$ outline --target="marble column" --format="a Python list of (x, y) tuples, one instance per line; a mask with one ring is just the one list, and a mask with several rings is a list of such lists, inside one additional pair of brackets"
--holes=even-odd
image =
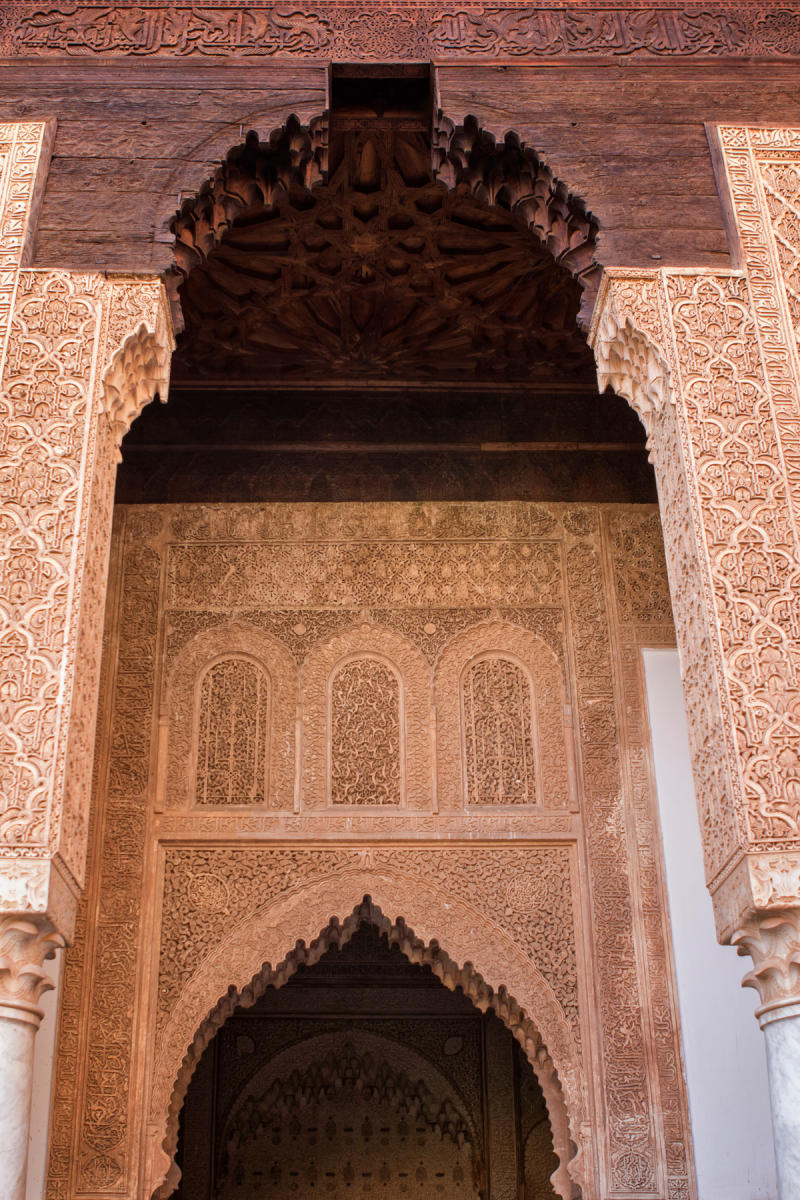
[(755, 1014), (765, 1035), (779, 1193), (779, 1200), (796, 1200), (800, 1195), (800, 908), (789, 908), (752, 917), (731, 938), (741, 954), (749, 954), (753, 960), (753, 967), (744, 978), (743, 983), (756, 989), (762, 1001)]
[(6, 914), (0, 917), (0, 1196), (5, 1200), (25, 1200), (29, 1126), (33, 1077), (34, 1040), (42, 1017), (39, 1000), (43, 992), (53, 985), (42, 964), (65, 942), (47, 919), (24, 915)]

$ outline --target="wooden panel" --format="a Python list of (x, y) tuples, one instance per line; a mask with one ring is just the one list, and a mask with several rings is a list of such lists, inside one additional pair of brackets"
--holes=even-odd
[[(498, 136), (512, 128), (546, 158), (571, 190), (584, 197), (602, 224), (601, 259), (605, 262), (652, 265), (656, 254), (664, 264), (720, 266), (728, 262), (727, 246), (703, 121), (792, 123), (797, 121), (796, 67), (790, 63), (682, 64), (673, 62), (661, 65), (441, 66), (438, 79), (441, 104), (449, 118), (459, 121), (470, 112)], [(40, 222), (36, 261), (40, 265), (149, 270), (169, 263), (168, 220), (181, 193), (195, 190), (245, 130), (254, 126), (263, 137), (294, 111), (304, 122), (325, 107), (325, 63), (283, 62), (279, 64), (192, 66), (170, 62), (16, 61), (4, 64), (0, 119), (58, 117), (56, 148)]]
[(603, 263), (726, 266), (730, 260), (703, 122), (797, 123), (796, 68), (786, 65), (718, 65), (701, 68), (674, 64), (661, 67), (624, 65), (581, 67), (441, 67), (438, 74), (440, 103), (452, 120), (471, 112), (499, 138), (511, 128), (544, 157), (572, 191), (582, 196), (601, 224), (600, 259)]

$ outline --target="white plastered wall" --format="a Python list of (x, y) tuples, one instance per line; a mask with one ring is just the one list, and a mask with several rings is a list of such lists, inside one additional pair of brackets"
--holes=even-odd
[(694, 1140), (699, 1200), (776, 1200), (777, 1191), (764, 1040), (753, 1013), (758, 1000), (756, 993), (740, 986), (748, 964), (730, 947), (717, 944), (710, 896), (705, 888), (700, 836), (690, 764), (686, 723), (677, 650), (644, 650), (644, 660), (658, 800), (662, 832), (692, 1130)]

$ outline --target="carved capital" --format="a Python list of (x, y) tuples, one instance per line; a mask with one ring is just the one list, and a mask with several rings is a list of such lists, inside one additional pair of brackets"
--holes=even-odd
[(0, 1018), (24, 1021), (38, 1026), (42, 1016), (39, 1001), (43, 993), (54, 986), (43, 966), (44, 960), (53, 956), (55, 950), (64, 946), (64, 939), (48, 920), (34, 920), (27, 916), (5, 915), (0, 917)]
[(762, 1026), (783, 1017), (800, 1015), (800, 908), (790, 908), (749, 920), (733, 934), (731, 940), (741, 955), (751, 955), (754, 966), (744, 977), (743, 986), (755, 987), (762, 1002), (756, 1013)]
[(166, 305), (162, 304), (155, 310), (154, 328), (144, 320), (124, 338), (103, 375), (103, 390), (101, 403), (111, 425), (117, 450), (117, 461), (121, 460), (119, 449), (122, 439), (141, 410), (158, 395), (162, 403), (167, 401), (171, 358), (174, 343), (166, 314)]
[(670, 390), (669, 367), (660, 344), (659, 330), (653, 327), (658, 324), (657, 272), (647, 272), (635, 276), (627, 272), (617, 272), (605, 271), (597, 302), (589, 338), (596, 360), (599, 390), (602, 394), (609, 387), (630, 402), (651, 437), (654, 417), (662, 411)]

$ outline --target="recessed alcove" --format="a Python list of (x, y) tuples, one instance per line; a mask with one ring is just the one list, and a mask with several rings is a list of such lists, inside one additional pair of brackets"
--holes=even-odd
[(293, 1195), (343, 1197), (476, 1198), (500, 1194), (524, 1194), (527, 1200), (555, 1200), (549, 1177), (558, 1166), (545, 1101), (531, 1066), (515, 1039), (493, 1012), (481, 1013), (461, 990), (449, 991), (426, 965), (414, 964), (374, 926), (363, 921), (343, 946), (331, 946), (313, 966), (301, 965), (281, 988), (269, 987), (251, 1007), (236, 1008), (205, 1050), (192, 1077), (182, 1111), (177, 1160), (183, 1174), (175, 1200), (279, 1200)]

